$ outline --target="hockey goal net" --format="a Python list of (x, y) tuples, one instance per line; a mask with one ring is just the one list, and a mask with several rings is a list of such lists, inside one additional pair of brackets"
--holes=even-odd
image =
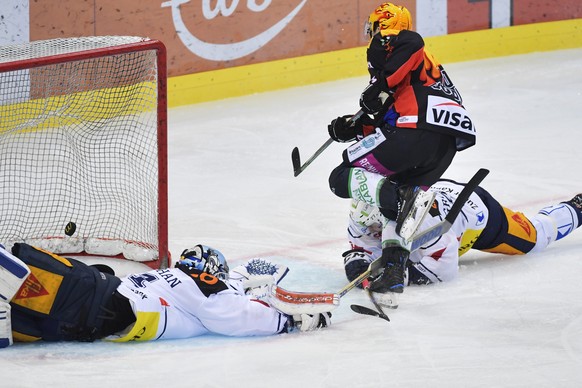
[(0, 47), (0, 240), (7, 248), (16, 242), (23, 242), (60, 254), (74, 254), (118, 257), (142, 262), (154, 268), (167, 266), (169, 260), (167, 235), (166, 84), (166, 55), (164, 45), (159, 41), (136, 37), (109, 36), (56, 39)]

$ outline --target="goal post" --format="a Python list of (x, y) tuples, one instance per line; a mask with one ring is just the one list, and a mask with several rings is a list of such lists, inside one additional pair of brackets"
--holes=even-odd
[(0, 240), (8, 249), (14, 242), (24, 242), (55, 253), (116, 257), (142, 262), (153, 268), (164, 268), (169, 266), (167, 188), (167, 94), (166, 50), (162, 42), (146, 38), (123, 36), (86, 37), (54, 39), (0, 47)]

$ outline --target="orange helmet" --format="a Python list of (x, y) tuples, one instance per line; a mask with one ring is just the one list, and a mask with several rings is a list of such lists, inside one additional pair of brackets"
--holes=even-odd
[(383, 3), (371, 13), (365, 25), (365, 33), (370, 39), (379, 32), (383, 35), (387, 35), (391, 29), (393, 31), (408, 30), (412, 29), (412, 20), (411, 15), (407, 8), (389, 3)]

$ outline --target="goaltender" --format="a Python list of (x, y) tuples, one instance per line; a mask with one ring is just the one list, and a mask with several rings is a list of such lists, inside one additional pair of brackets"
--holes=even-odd
[(225, 258), (218, 250), (202, 245), (185, 250), (174, 268), (153, 270), (120, 278), (101, 266), (89, 266), (78, 260), (64, 257), (18, 242), (12, 248), (12, 253), (0, 247), (0, 347), (7, 347), (15, 341), (75, 341), (90, 342), (100, 339), (121, 342), (187, 338), (213, 333), (231, 336), (261, 336), (298, 331), (309, 331), (330, 325), (331, 313), (302, 314), (297, 312), (286, 314), (270, 305), (270, 287), (280, 281), (288, 272), (287, 267), (270, 263), (263, 259), (252, 259), (230, 271)]

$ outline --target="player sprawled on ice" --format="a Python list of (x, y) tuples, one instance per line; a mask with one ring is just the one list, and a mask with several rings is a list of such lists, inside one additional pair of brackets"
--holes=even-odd
[[(503, 206), (483, 188), (478, 187), (464, 205), (461, 212), (448, 232), (411, 253), (406, 267), (407, 277), (405, 284), (427, 284), (453, 280), (457, 276), (459, 257), (471, 249), (475, 249), (487, 252), (511, 255), (532, 253), (544, 250), (549, 244), (566, 236), (582, 224), (582, 193), (567, 201), (545, 207), (532, 217), (528, 218), (522, 213), (513, 211)], [(381, 234), (384, 218), (377, 208), (360, 201), (353, 200), (348, 226), (348, 236), (352, 249), (343, 254), (346, 276), (351, 281), (366, 270), (370, 262), (382, 255)], [(450, 180), (440, 180), (428, 190), (436, 194), (435, 201), (418, 230), (427, 229), (444, 218), (464, 185)], [(386, 294), (379, 294), (375, 300), (389, 307), (393, 307)], [(372, 284), (382, 279), (370, 279)]]
[(99, 339), (121, 342), (187, 338), (213, 333), (231, 336), (263, 336), (296, 331), (309, 331), (330, 325), (331, 313), (288, 315), (270, 306), (270, 287), (280, 281), (287, 273), (287, 268), (262, 259), (252, 259), (230, 271), (223, 255), (217, 250), (201, 245), (184, 251), (175, 267), (134, 274), (120, 278), (73, 259), (65, 258), (22, 243), (12, 247), (12, 253), (0, 248), (0, 347), (9, 346), (14, 341), (78, 341), (89, 342)]
[(365, 114), (352, 122), (351, 115), (335, 118), (328, 127), (330, 137), (337, 142), (356, 142), (342, 153), (343, 162), (329, 174), (330, 189), (339, 197), (357, 199), (378, 207), (388, 220), (383, 226), (382, 238), (387, 266), (382, 278), (371, 286), (376, 293), (386, 292), (403, 293), (404, 266), (411, 246), (404, 242), (402, 224), (413, 203), (427, 202), (424, 190), (436, 182), (447, 169), (456, 153), (475, 144), (475, 129), (469, 115), (463, 106), (461, 96), (439, 62), (425, 49), (423, 38), (412, 30), (412, 18), (407, 8), (384, 2), (369, 17), (366, 27), (370, 42), (366, 53), (371, 80), (360, 96), (360, 107)]

